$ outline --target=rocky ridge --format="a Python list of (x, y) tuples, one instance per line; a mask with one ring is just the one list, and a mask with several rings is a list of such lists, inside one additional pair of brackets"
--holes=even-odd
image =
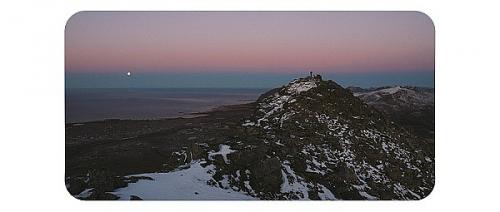
[[(420, 199), (428, 195), (434, 184), (434, 158), (432, 145), (424, 142), (387, 119), (384, 115), (354, 96), (351, 92), (332, 81), (323, 81), (320, 76), (296, 79), (287, 85), (264, 95), (259, 100), (253, 120), (245, 120), (242, 124), (244, 135), (233, 144), (240, 151), (227, 155), (232, 164), (221, 164), (219, 172), (236, 188), (261, 199)], [(248, 173), (245, 179), (241, 179), (241, 173)], [(248, 160), (249, 155), (253, 155), (256, 160)]]
[[(221, 128), (229, 132), (225, 137), (215, 140), (200, 140), (182, 148), (170, 150), (154, 147), (162, 151), (162, 155), (166, 155), (166, 167), (178, 167), (158, 171), (172, 173), (205, 173), (202, 178), (198, 176), (189, 176), (196, 182), (231, 193), (258, 199), (322, 199), (326, 200), (343, 199), (422, 199), (430, 193), (434, 185), (434, 146), (433, 139), (423, 139), (392, 120), (390, 116), (363, 101), (348, 90), (329, 80), (324, 80), (318, 76), (297, 79), (280, 88), (274, 89), (262, 95), (252, 106), (252, 112), (247, 116), (238, 118), (240, 123)], [(115, 186), (106, 184), (106, 189), (97, 189), (102, 192), (89, 192), (88, 185), (82, 199), (90, 198), (95, 199), (144, 198), (124, 189), (118, 189), (137, 182), (160, 182), (161, 179), (152, 177), (156, 174), (150, 175), (131, 175), (113, 178), (123, 179)], [(186, 191), (201, 199), (218, 197), (202, 196), (201, 186), (192, 191)], [(217, 134), (220, 129), (214, 128), (208, 134)]]

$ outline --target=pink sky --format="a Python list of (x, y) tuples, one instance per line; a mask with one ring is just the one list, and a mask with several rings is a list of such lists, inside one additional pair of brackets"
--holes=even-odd
[(241, 71), (283, 72), (310, 69), (331, 72), (367, 72), (384, 71), (389, 72), (434, 71), (434, 28), (432, 22), (426, 15), (416, 12), (79, 12), (68, 21), (66, 28), (66, 71), (71, 72), (113, 72), (131, 69), (135, 72), (216, 71), (243, 72)]

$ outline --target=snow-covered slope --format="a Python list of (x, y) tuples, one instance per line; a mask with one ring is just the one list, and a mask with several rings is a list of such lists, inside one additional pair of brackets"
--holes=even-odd
[(206, 161), (194, 161), (181, 169), (172, 171), (167, 173), (152, 173), (137, 175), (139, 177), (147, 177), (151, 179), (142, 179), (135, 183), (131, 183), (126, 187), (118, 189), (111, 193), (123, 200), (129, 200), (131, 196), (137, 196), (143, 199), (152, 200), (239, 200), (246, 200), (257, 199), (247, 194), (236, 191), (230, 190), (227, 182), (225, 183), (225, 187), (221, 188), (207, 184), (207, 182), (211, 180), (214, 172), (214, 165), (205, 165)]

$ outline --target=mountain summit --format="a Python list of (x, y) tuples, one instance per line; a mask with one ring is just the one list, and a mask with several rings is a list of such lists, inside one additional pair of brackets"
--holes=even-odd
[[(320, 76), (297, 79), (280, 88), (272, 90), (259, 98), (253, 118), (242, 123), (243, 135), (236, 144), (238, 152), (228, 155), (234, 165), (226, 168), (235, 172), (248, 173), (248, 183), (242, 183), (241, 179), (231, 178), (235, 186), (264, 199), (421, 199), (430, 193), (434, 184), (434, 158), (432, 145), (425, 143), (391, 121), (385, 116), (334, 82), (322, 80)], [(252, 155), (255, 160), (244, 160), (248, 155)]]

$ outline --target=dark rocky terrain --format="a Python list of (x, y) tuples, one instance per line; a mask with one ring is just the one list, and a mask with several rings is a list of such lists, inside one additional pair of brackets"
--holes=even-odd
[[(209, 174), (209, 179), (200, 183), (259, 199), (422, 199), (430, 193), (434, 185), (434, 135), (419, 134), (395, 121), (392, 116), (373, 105), (354, 96), (352, 92), (331, 81), (322, 80), (320, 76), (296, 79), (287, 85), (270, 91), (262, 95), (255, 103), (223, 107), (194, 118), (185, 118), (154, 120), (108, 120), (96, 122), (66, 124), (66, 184), (70, 193), (79, 199), (144, 199), (139, 195), (125, 195), (118, 190), (138, 182), (156, 182), (153, 177), (140, 174), (159, 172), (174, 173), (199, 167)], [(198, 196), (200, 191), (196, 190), (193, 194)]]

